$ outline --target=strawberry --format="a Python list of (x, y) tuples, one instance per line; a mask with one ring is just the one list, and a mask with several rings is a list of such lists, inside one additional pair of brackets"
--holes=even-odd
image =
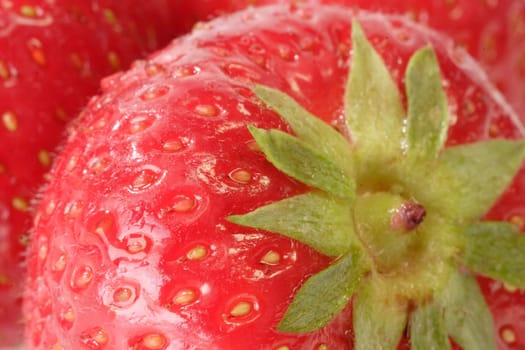
[(28, 241), (27, 232), (31, 224), (30, 201), (43, 181), (42, 175), (49, 170), (54, 150), (62, 135), (66, 122), (77, 113), (91, 95), (97, 91), (100, 78), (128, 66), (131, 61), (168, 42), (177, 29), (164, 1), (156, 0), (147, 5), (137, 4), (130, 7), (125, 2), (100, 0), (94, 1), (59, 1), (1, 1), (0, 6), (0, 137), (2, 144), (0, 151), (0, 232), (3, 243), (0, 247), (0, 347), (21, 340), (20, 310), (23, 274), (21, 265), (22, 253)]
[(525, 121), (525, 2), (521, 0), (478, 1), (466, 0), (302, 0), (260, 0), (256, 1), (246, 0), (209, 0), (196, 2), (185, 2), (183, 12), (189, 14), (187, 18), (193, 21), (209, 19), (218, 15), (241, 9), (249, 5), (262, 5), (280, 3), (297, 3), (301, 2), (316, 3), (337, 4), (355, 8), (405, 15), (410, 18), (445, 33), (455, 40), (456, 44), (463, 47), (480, 62), (492, 80), (499, 88), (521, 118)]
[[(478, 65), (461, 50), (451, 51), (449, 39), (400, 17), (361, 12), (334, 6), (306, 5), (260, 7), (207, 23), (126, 72), (104, 79), (102, 94), (93, 98), (69, 132), (62, 150), (53, 167), (37, 211), (29, 260), (29, 282), (26, 290), (27, 342), (29, 349), (339, 349), (395, 349), (399, 342), (417, 349), (450, 348), (449, 338), (466, 349), (510, 349), (524, 346), (523, 266), (525, 237), (516, 229), (524, 220), (525, 130), (487, 81)], [(483, 277), (481, 290), (475, 276)]]

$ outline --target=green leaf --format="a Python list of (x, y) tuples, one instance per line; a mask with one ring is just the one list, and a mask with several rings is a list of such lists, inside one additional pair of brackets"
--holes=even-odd
[(336, 257), (348, 252), (354, 238), (352, 218), (350, 214), (350, 205), (343, 201), (319, 192), (311, 192), (305, 194), (285, 199), (259, 208), (245, 215), (230, 216), (228, 220), (240, 225), (258, 228), (284, 235), (302, 242), (326, 255)]
[(436, 158), (443, 147), (447, 136), (449, 117), (447, 99), (441, 83), (441, 78), (439, 65), (435, 54), (432, 48), (428, 47), (420, 50), (413, 55), (407, 67), (406, 74), (406, 86), (408, 105), (407, 136), (407, 151), (410, 156), (415, 156), (418, 158), (429, 159)]
[(400, 300), (394, 295), (389, 292), (389, 287), (382, 284), (376, 286), (373, 282), (367, 283), (358, 291), (354, 304), (353, 321), (355, 336), (355, 350), (375, 350), (379, 349), (392, 350), (396, 349), (405, 329), (407, 321), (408, 307), (407, 303)]
[(476, 279), (471, 275), (463, 274), (459, 272), (455, 272), (452, 276), (448, 285), (441, 297), (441, 303), (445, 309), (445, 322), (449, 335), (465, 350), (496, 350), (496, 341), (494, 335), (494, 328), (492, 316), (477, 283)]
[(361, 280), (364, 274), (364, 269), (362, 265), (362, 258), (358, 248), (354, 247), (347, 253), (329, 267), (310, 278), (305, 283), (299, 290), (278, 326), (278, 330), (286, 332), (299, 333), (311, 332), (319, 329), (327, 325), (348, 303)]
[(446, 148), (436, 163), (436, 167), (422, 172), (415, 168), (412, 173), (412, 181), (409, 185), (418, 200), (429, 208), (433, 208), (448, 217), (458, 220), (476, 220), (484, 215), (507, 188), (519, 169), (525, 156), (525, 142), (497, 139)]
[(400, 157), (402, 153), (404, 112), (403, 107), (398, 89), (382, 59), (368, 41), (360, 24), (354, 21), (352, 27), (353, 54), (348, 82), (345, 94), (345, 111), (352, 138), (356, 145), (356, 150), (361, 154), (363, 159), (376, 159), (381, 162)]
[(254, 89), (255, 95), (276, 112), (288, 123), (298, 138), (313, 147), (329, 159), (331, 159), (341, 168), (346, 170), (346, 175), (349, 176), (353, 174), (351, 158), (351, 146), (344, 136), (335, 130), (332, 126), (316, 117), (310, 113), (289, 96), (281, 91), (260, 85), (256, 85)]
[(500, 222), (483, 222), (468, 226), (464, 231), (466, 239), (466, 248), (463, 258), (463, 263), (472, 270), (478, 273), (509, 284), (519, 288), (525, 289), (525, 234), (520, 233), (512, 224)]
[(265, 130), (252, 127), (248, 127), (259, 146), (269, 161), (280, 170), (292, 177), (310, 186), (314, 187), (341, 197), (351, 199), (355, 197), (355, 183), (353, 179), (347, 175), (344, 169), (311, 146), (289, 134), (278, 130)]
[(410, 328), (410, 334), (411, 350), (447, 350), (451, 349), (451, 346), (446, 328), (444, 317), (443, 318), (441, 307), (435, 302), (417, 308), (411, 313)]

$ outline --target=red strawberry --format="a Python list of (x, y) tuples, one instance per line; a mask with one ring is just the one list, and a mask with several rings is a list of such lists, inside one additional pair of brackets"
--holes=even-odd
[(1, 1), (0, 6), (0, 235), (3, 243), (0, 247), (0, 346), (21, 340), (20, 312), (22, 283), (21, 254), (27, 242), (27, 231), (31, 224), (29, 209), (30, 200), (43, 181), (42, 175), (49, 170), (54, 150), (62, 134), (66, 122), (77, 113), (91, 95), (97, 92), (100, 78), (129, 65), (132, 60), (168, 42), (177, 29), (164, 0), (156, 0), (147, 4), (136, 4), (131, 6), (126, 2), (106, 0), (94, 1), (60, 1)]
[(389, 13), (404, 14), (408, 17), (445, 33), (452, 38), (478, 60), (486, 70), (489, 76), (497, 85), (521, 118), (525, 121), (525, 2), (521, 0), (483, 0), (477, 1), (467, 0), (298, 0), (207, 0), (196, 2), (185, 2), (183, 12), (189, 14), (187, 18), (193, 21), (209, 19), (223, 13), (231, 12), (253, 4), (260, 5), (280, 3), (315, 3), (338, 4), (350, 7)]
[(400, 17), (363, 13), (337, 7), (309, 5), (253, 9), (208, 23), (127, 72), (103, 80), (104, 93), (92, 99), (69, 134), (39, 205), (29, 260), (30, 280), (27, 288), (28, 346), (32, 349), (308, 349), (395, 348), (406, 328), (415, 349), (447, 348), (448, 334), (467, 349), (494, 348), (509, 349), (523, 347), (523, 291), (504, 289), (502, 282), (486, 282), (485, 296), (493, 312), (493, 321), (471, 271), (523, 288), (524, 237), (512, 225), (494, 221), (524, 221), (524, 168), (510, 184), (525, 155), (524, 128), (506, 109), (474, 61), (445, 38)]

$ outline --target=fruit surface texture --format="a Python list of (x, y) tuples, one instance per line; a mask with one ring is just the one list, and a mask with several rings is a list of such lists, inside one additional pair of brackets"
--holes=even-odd
[[(476, 62), (446, 38), (401, 17), (359, 12), (335, 6), (303, 5), (251, 9), (207, 23), (124, 72), (102, 80), (103, 93), (91, 99), (69, 132), (40, 199), (29, 258), (29, 283), (26, 290), (27, 344), (29, 349), (333, 349), (374, 348), (376, 339), (389, 350), (413, 342), (424, 348), (429, 340), (448, 344), (447, 333), (470, 350), (485, 341), (494, 348), (518, 349), (525, 341), (522, 275), (512, 269), (493, 271), (478, 261), (481, 244), (471, 244), (470, 237), (490, 238), (499, 232), (520, 248), (525, 210), (523, 156), (524, 127), (495, 92)], [(300, 304), (304, 291), (322, 277), (328, 281), (305, 310)], [(316, 240), (294, 234), (329, 225), (332, 234)], [(489, 277), (502, 277), (506, 283), (480, 278), (484, 298), (470, 270), (480, 269)], [(369, 327), (361, 315), (371, 314), (371, 321), (392, 321), (388, 327)], [(457, 305), (469, 301), (480, 312), (473, 317)], [(409, 115), (433, 115), (432, 123), (423, 118), (404, 123), (405, 109)], [(422, 331), (426, 320), (436, 320), (436, 334)], [(447, 329), (442, 328), (441, 305), (447, 305)], [(489, 332), (478, 338), (471, 333), (488, 326)], [(300, 325), (315, 310), (312, 324)], [(287, 118), (290, 107), (300, 122)], [(295, 310), (305, 315), (293, 321)], [(269, 207), (270, 220), (262, 218)], [(344, 282), (334, 284), (334, 275)]]
[(411, 19), (444, 33), (452, 38), (456, 43), (464, 48), (481, 63), (492, 81), (496, 84), (521, 118), (525, 121), (525, 1), (521, 0), (501, 0), (495, 1), (485, 0), (327, 0), (205, 0), (198, 2), (188, 2), (181, 4), (182, 12), (188, 14), (188, 22), (184, 26), (189, 26), (192, 21), (205, 20), (250, 6), (260, 6), (279, 3), (317, 3), (342, 5), (351, 8), (360, 8), (365, 10), (404, 15)]
[(0, 236), (2, 240), (0, 247), (0, 345), (8, 345), (21, 340), (21, 296), (23, 276), (23, 252), (28, 242), (28, 231), (31, 225), (32, 199), (43, 182), (43, 175), (49, 170), (59, 141), (63, 135), (66, 123), (76, 116), (91, 95), (99, 91), (99, 80), (104, 76), (125, 68), (134, 60), (168, 42), (178, 31), (164, 0), (155, 0), (146, 5), (115, 1), (15, 1), (0, 2)]

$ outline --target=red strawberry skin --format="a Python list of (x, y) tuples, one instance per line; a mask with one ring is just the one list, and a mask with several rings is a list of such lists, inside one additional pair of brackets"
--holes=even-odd
[(188, 17), (194, 20), (206, 20), (223, 13), (228, 13), (245, 7), (249, 5), (262, 5), (280, 3), (319, 3), (343, 5), (348, 7), (389, 13), (402, 14), (408, 17), (444, 33), (454, 39), (456, 43), (466, 48), (468, 52), (478, 60), (521, 118), (525, 121), (525, 2), (521, 0), (502, 0), (496, 1), (482, 0), (478, 1), (466, 0), (447, 1), (443, 0), (309, 0), (305, 1), (283, 0), (261, 0), (257, 1), (239, 0), (207, 0), (198, 2), (186, 2), (184, 13), (193, 14)]
[[(328, 266), (330, 260), (302, 244), (277, 235), (234, 225), (225, 220), (228, 215), (246, 211), (307, 190), (271, 166), (257, 149), (246, 127), (251, 124), (261, 128), (287, 129), (278, 116), (264, 108), (251, 92), (252, 83), (262, 83), (284, 91), (313, 113), (336, 127), (341, 123), (343, 92), (350, 55), (350, 22), (357, 16), (349, 9), (310, 5), (254, 9), (206, 24), (124, 73), (119, 73), (103, 80), (104, 92), (91, 100), (68, 135), (39, 204), (29, 260), (30, 281), (26, 291), (27, 341), (28, 349), (235, 349), (351, 349), (352, 337), (350, 308), (345, 309), (326, 329), (296, 336), (275, 331), (297, 288), (310, 276)], [(525, 133), (521, 124), (496, 97), (496, 93), (472, 59), (441, 36), (398, 17), (361, 13), (357, 17), (400, 85), (408, 58), (415, 50), (429, 42), (435, 47), (442, 68), (452, 116), (449, 145), (463, 143), (494, 137), (521, 138)], [(495, 306), (496, 332), (503, 326), (510, 326), (517, 339), (511, 344), (502, 337), (498, 340), (501, 350), (523, 347), (524, 322), (498, 313), (510, 299), (523, 300), (522, 293), (506, 291), (501, 285), (487, 284), (487, 295)], [(518, 223), (525, 217), (524, 170), (489, 216)], [(524, 312), (525, 305), (513, 304), (514, 316)]]
[(0, 235), (2, 241), (0, 248), (0, 346), (7, 345), (21, 340), (20, 308), (23, 275), (22, 271), (22, 253), (28, 242), (27, 232), (31, 224), (30, 201), (43, 181), (42, 175), (48, 170), (67, 121), (75, 116), (91, 95), (98, 91), (99, 81), (102, 77), (128, 66), (132, 60), (168, 42), (178, 30), (164, 0), (154, 0), (147, 5), (137, 3), (132, 6), (122, 1), (15, 1), (1, 1), (0, 8)]

